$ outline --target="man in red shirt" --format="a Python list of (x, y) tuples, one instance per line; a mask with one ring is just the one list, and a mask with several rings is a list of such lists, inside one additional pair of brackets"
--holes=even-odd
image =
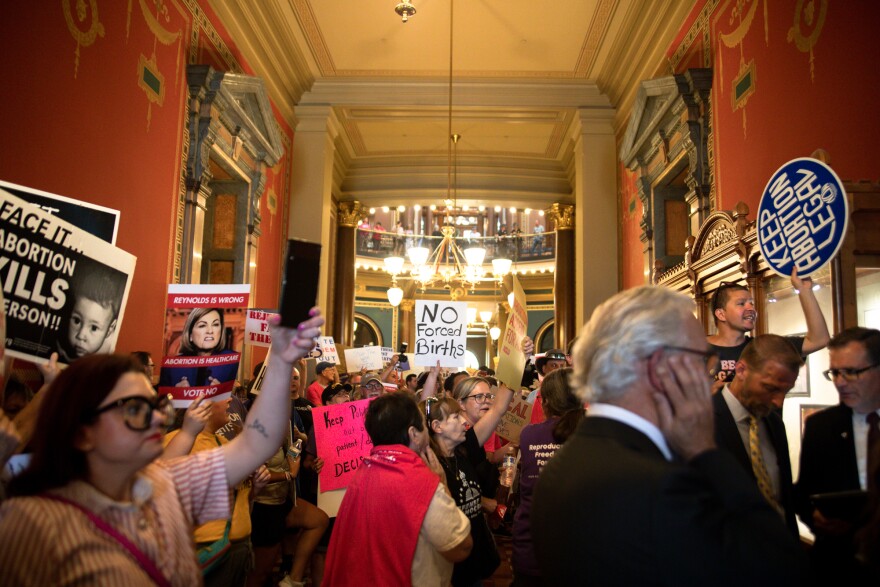
[(307, 388), (307, 399), (315, 405), (322, 406), (321, 395), (324, 390), (330, 383), (334, 383), (339, 381), (339, 375), (337, 371), (336, 366), (332, 363), (322, 361), (317, 364), (316, 369), (316, 380)]

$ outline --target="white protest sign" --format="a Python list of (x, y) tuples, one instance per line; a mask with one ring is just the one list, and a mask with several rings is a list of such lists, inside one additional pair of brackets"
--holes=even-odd
[(522, 374), (527, 360), (521, 348), (522, 340), (526, 333), (528, 325), (528, 319), (525, 294), (515, 274), (512, 279), (514, 298), (503, 339), (500, 341), (499, 360), (496, 372), (496, 378), (512, 389), (516, 390), (521, 388)]
[(381, 357), (383, 362), (383, 366), (390, 362), (394, 354), (393, 348), (389, 347), (381, 347)]
[(323, 336), (324, 337), (318, 337), (316, 344), (309, 353), (309, 358), (312, 358), (319, 362), (329, 362), (338, 365), (341, 363), (333, 337)]
[(375, 346), (368, 346), (357, 348), (345, 349), (344, 353), (347, 367), (347, 372), (351, 373), (358, 372), (364, 367), (368, 370), (382, 370), (383, 364), (381, 354), (381, 347)]
[(416, 300), (416, 339), (413, 351), (415, 365), (432, 367), (439, 361), (441, 366), (464, 368), (467, 333), (467, 304), (463, 302), (450, 302), (426, 300)]
[(247, 309), (245, 329), (245, 343), (255, 346), (271, 347), (271, 336), (269, 331), (268, 320), (270, 316), (275, 315), (264, 310), (256, 309)]

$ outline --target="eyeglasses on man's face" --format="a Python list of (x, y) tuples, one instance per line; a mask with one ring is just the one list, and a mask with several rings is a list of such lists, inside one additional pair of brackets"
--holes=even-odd
[(710, 350), (699, 350), (686, 347), (672, 346), (664, 346), (663, 349), (701, 356), (705, 361), (707, 373), (713, 376), (718, 363), (719, 358), (717, 352)]
[(496, 394), (492, 393), (479, 393), (481, 394), (476, 394), (464, 396), (461, 400), (463, 402), (470, 398), (472, 398), (476, 403), (481, 404), (487, 401), (494, 400)]
[(822, 372), (823, 375), (827, 380), (832, 381), (839, 376), (848, 382), (852, 382), (858, 380), (862, 374), (880, 365), (880, 362), (860, 368), (834, 368), (828, 369)]
[(125, 397), (97, 409), (94, 413), (98, 415), (110, 410), (120, 408), (124, 424), (133, 431), (143, 431), (150, 428), (154, 411), (158, 411), (164, 418), (164, 425), (170, 425), (176, 415), (172, 402), (172, 396), (169, 394), (152, 398), (144, 396), (135, 396)]

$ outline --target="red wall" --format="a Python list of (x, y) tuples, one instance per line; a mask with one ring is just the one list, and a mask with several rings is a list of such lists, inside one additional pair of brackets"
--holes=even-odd
[[(164, 293), (172, 273), (172, 252), (181, 174), (182, 130), (186, 120), (186, 64), (208, 63), (218, 69), (251, 72), (234, 47), (224, 47), (229, 37), (210, 10), (206, 10), (209, 28), (217, 26), (216, 34), (210, 34), (182, 2), (171, 0), (162, 3), (168, 11), (158, 15), (152, 29), (137, 2), (98, 3), (98, 19), (104, 31), (91, 45), (79, 47), (79, 66), (75, 66), (77, 44), (65, 18), (65, 6), (71, 6), (71, 20), (76, 30), (87, 31), (95, 18), (87, 11), (81, 19), (74, 0), (58, 2), (4, 2), (0, 8), (0, 76), (5, 86), (0, 119), (4, 139), (0, 143), (0, 179), (121, 210), (118, 246), (139, 258), (117, 347), (120, 352), (142, 349), (160, 355), (164, 316)], [(280, 244), (286, 236), (286, 206), (289, 175), (289, 155), (269, 172), (265, 192), (274, 191), (277, 205), (273, 215), (263, 200), (255, 305), (273, 307), (279, 286)], [(151, 103), (138, 85), (139, 57), (149, 58), (155, 53), (157, 67), (166, 80), (163, 105)], [(294, 134), (286, 123), (280, 120), (287, 152)], [(166, 45), (164, 31), (180, 35)], [(193, 26), (198, 26), (195, 50), (191, 47)]]
[[(880, 120), (875, 111), (880, 89), (880, 44), (876, 40), (880, 3), (866, 1), (826, 2), (827, 12), (812, 52), (814, 75), (811, 79), (810, 54), (801, 51), (788, 39), (799, 3), (795, 0), (755, 0), (743, 3), (744, 15), (756, 4), (756, 12), (740, 44), (729, 47), (720, 37), (734, 33), (740, 24), (739, 16), (732, 14), (739, 3), (726, 0), (703, 12), (708, 2), (698, 1), (666, 54), (677, 74), (692, 66), (713, 68), (712, 111), (715, 180), (720, 209), (731, 209), (740, 201), (747, 203), (753, 220), (762, 191), (773, 172), (789, 159), (809, 155), (819, 147), (830, 152), (832, 167), (843, 180), (880, 179), (880, 150), (877, 146)], [(623, 231), (623, 287), (632, 287), (645, 282), (641, 271), (635, 272), (632, 259), (642, 251), (637, 232)], [(739, 72), (741, 60), (747, 64), (755, 60), (755, 91), (749, 98), (744, 109), (735, 109), (731, 98), (733, 81)], [(817, 27), (821, 0), (811, 2), (817, 9), (810, 28), (803, 20), (799, 30), (809, 33)], [(622, 207), (628, 207), (627, 193), (622, 189)], [(628, 172), (622, 172), (621, 183), (627, 181)], [(706, 59), (705, 44), (711, 48)]]

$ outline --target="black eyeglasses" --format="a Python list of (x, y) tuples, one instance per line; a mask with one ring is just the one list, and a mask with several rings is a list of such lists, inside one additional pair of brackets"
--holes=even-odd
[(858, 380), (861, 374), (880, 365), (880, 363), (876, 363), (862, 368), (842, 368), (836, 369), (834, 368), (823, 371), (822, 374), (827, 380), (832, 381), (838, 376), (843, 377), (846, 381), (850, 382)]
[(122, 408), (123, 421), (128, 428), (134, 431), (141, 431), (149, 429), (151, 425), (153, 412), (158, 410), (164, 417), (166, 426), (172, 422), (175, 416), (175, 410), (172, 403), (172, 396), (170, 394), (153, 398), (142, 396), (133, 396), (122, 398), (95, 410), (94, 414), (98, 415), (115, 408)]
[(431, 406), (439, 401), (439, 398), (434, 397), (430, 397), (425, 400), (425, 415), (426, 421), (430, 419), (431, 410)]
[(481, 404), (488, 400), (489, 402), (495, 398), (495, 393), (481, 393), (479, 394), (470, 395), (462, 397), (461, 400), (463, 402), (471, 397), (475, 402)]
[(713, 375), (719, 359), (717, 352), (710, 350), (704, 350), (692, 349), (687, 347), (671, 346), (663, 346), (664, 349), (702, 356), (705, 360), (707, 371), (710, 375)]
[(747, 286), (737, 282), (732, 282), (722, 281), (719, 285), (714, 294), (713, 298), (712, 309), (714, 311), (722, 308), (719, 304), (722, 290), (727, 289), (733, 288), (742, 289), (747, 289)]

